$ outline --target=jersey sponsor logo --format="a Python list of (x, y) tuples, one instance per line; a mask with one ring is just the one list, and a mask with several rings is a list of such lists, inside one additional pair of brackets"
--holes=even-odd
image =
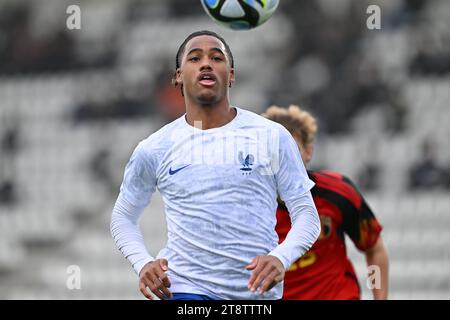
[(191, 165), (192, 164), (188, 164), (188, 165), (183, 166), (174, 170), (171, 169), (173, 168), (169, 168), (169, 175), (173, 175), (185, 168)]

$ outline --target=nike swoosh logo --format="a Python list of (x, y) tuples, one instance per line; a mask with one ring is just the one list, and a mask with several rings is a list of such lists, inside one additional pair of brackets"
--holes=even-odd
[(170, 167), (169, 171), (169, 175), (173, 175), (183, 169), (191, 165), (192, 164), (187, 164), (189, 165), (186, 165), (175, 170), (172, 170)]

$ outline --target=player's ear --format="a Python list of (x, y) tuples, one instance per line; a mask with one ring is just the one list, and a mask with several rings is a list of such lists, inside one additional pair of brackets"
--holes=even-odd
[(235, 77), (234, 68), (231, 68), (230, 71), (229, 84), (230, 89), (235, 80)]
[(181, 72), (182, 71), (178, 68), (175, 72), (174, 76), (172, 80), (172, 83), (175, 87), (179, 85), (182, 85)]

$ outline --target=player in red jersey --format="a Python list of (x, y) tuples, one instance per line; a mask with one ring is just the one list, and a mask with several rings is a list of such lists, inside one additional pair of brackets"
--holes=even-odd
[[(320, 217), (322, 229), (320, 237), (307, 253), (291, 265), (286, 273), (285, 278), (283, 299), (322, 299), (326, 300), (339, 299), (360, 299), (361, 295), (359, 286), (354, 268), (347, 256), (344, 235), (348, 235), (354, 243), (357, 248), (365, 254), (367, 265), (375, 272), (370, 275), (374, 299), (386, 299), (388, 291), (388, 257), (380, 233), (382, 229), (368, 205), (353, 183), (346, 177), (338, 173), (329, 171), (308, 171), (309, 178), (316, 183), (311, 192)], [(287, 109), (273, 106), (266, 110), (263, 116), (286, 127), (297, 143), (305, 165), (311, 160), (317, 127), (315, 119), (308, 112), (304, 111), (297, 106), (291, 106)], [(279, 199), (276, 230), (281, 244), (290, 228), (290, 223), (288, 211), (284, 203)]]

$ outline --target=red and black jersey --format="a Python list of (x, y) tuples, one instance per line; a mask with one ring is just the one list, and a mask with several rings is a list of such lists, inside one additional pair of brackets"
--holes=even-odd
[[(315, 185), (311, 191), (321, 222), (321, 233), (318, 239), (308, 252), (291, 265), (286, 273), (285, 278), (283, 299), (360, 299), (360, 290), (355, 271), (347, 255), (345, 243), (345, 233), (349, 236), (359, 250), (364, 251), (372, 247), (377, 241), (382, 228), (364, 199), (353, 183), (349, 179), (338, 173), (327, 171), (308, 171), (309, 178), (314, 181)], [(284, 204), (279, 204), (277, 211), (277, 223), (276, 230), (279, 236), (280, 243), (284, 240), (291, 226), (289, 214)]]

